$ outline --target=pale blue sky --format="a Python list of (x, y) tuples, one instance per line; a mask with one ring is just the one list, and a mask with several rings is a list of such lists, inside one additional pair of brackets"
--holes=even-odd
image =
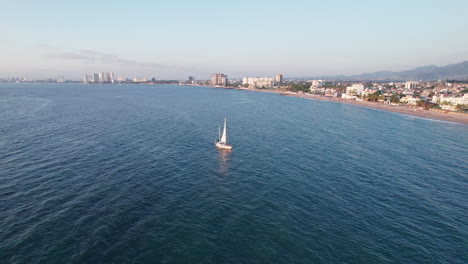
[(282, 1), (111, 1), (39, 1), (7, 0), (0, 2), (0, 77), (25, 76), (32, 78), (55, 77), (61, 73), (68, 79), (79, 79), (85, 72), (102, 71), (113, 71), (117, 76), (136, 77), (155, 77), (163, 79), (185, 79), (189, 74), (206, 80), (212, 72), (223, 72), (233, 78), (245, 76), (270, 76), (280, 72), (289, 77), (363, 73), (384, 70), (403, 70), (431, 64), (442, 65), (468, 60), (468, 0), (434, 1), (430, 0), (358, 1), (331, 0), (327, 1), (302, 1), (298, 0)]

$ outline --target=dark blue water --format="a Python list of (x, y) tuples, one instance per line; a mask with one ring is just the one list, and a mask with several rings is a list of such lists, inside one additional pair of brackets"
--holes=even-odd
[[(197, 87), (172, 86), (48, 84), (0, 84), (0, 263), (468, 263), (468, 126), (418, 118), (342, 104), (244, 91)], [(234, 147), (233, 152), (217, 151), (213, 144), (224, 118), (228, 117), (228, 140)]]

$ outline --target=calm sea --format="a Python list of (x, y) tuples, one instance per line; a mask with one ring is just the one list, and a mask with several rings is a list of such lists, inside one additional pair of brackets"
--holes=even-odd
[[(245, 91), (198, 87), (174, 86), (52, 84), (0, 84), (0, 263), (452, 263), (468, 263), (468, 126), (407, 116), (349, 105)], [(228, 142), (234, 146), (231, 152), (215, 150), (214, 143), (225, 116), (228, 121)]]

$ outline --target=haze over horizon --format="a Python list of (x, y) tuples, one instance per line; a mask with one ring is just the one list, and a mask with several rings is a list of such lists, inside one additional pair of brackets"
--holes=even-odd
[(0, 43), (0, 77), (23, 76), (30, 78), (53, 78), (59, 75), (65, 75), (66, 79), (79, 79), (87, 72), (115, 72), (116, 77), (154, 77), (164, 79), (184, 79), (189, 75), (206, 80), (212, 72), (225, 72), (231, 79), (246, 76), (271, 76), (279, 72), (288, 77), (331, 75), (349, 75), (386, 70), (397, 71), (428, 65), (441, 66), (468, 60), (468, 29), (465, 18), (459, 10), (468, 10), (468, 2), (453, 0), (445, 2), (433, 1), (387, 1), (383, 2), (365, 1), (334, 1), (325, 3), (310, 1), (240, 1), (229, 3), (214, 1), (180, 1), (166, 2), (138, 1), (117, 3), (108, 1), (95, 2), (87, 0), (77, 3), (64, 3), (60, 1), (18, 1), (2, 3), (3, 14), (0, 18), (0, 32), (2, 39)]

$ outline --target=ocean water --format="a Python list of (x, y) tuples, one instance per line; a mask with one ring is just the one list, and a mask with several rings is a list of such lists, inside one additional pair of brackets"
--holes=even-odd
[[(468, 126), (407, 116), (350, 105), (288, 97), (272, 94), (201, 87), (170, 86), (53, 84), (0, 84), (0, 263), (468, 263)], [(228, 120), (228, 142), (234, 146), (232, 152), (216, 150), (213, 144), (225, 116)]]

